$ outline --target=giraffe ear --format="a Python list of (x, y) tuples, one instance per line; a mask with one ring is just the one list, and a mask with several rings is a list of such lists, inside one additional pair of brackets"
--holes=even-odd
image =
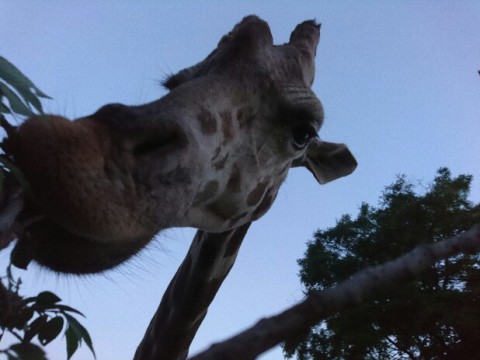
[(312, 172), (315, 177), (320, 184), (324, 184), (344, 176), (351, 174), (355, 169), (357, 165), (357, 161), (345, 144), (339, 144), (322, 141), (317, 138), (313, 138), (308, 146), (306, 156), (303, 161), (302, 165)]

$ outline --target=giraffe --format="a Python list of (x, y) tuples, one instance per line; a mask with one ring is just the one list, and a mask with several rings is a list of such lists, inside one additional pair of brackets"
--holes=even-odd
[(305, 166), (321, 184), (349, 174), (357, 167), (355, 159), (346, 146), (321, 140), (317, 134), (323, 122), (323, 107), (311, 89), (314, 76), (314, 62), (320, 27), (315, 21), (306, 21), (296, 27), (287, 44), (275, 46), (267, 23), (255, 16), (247, 16), (223, 37), (214, 51), (201, 62), (170, 77), (164, 84), (171, 91), (159, 100), (140, 106), (107, 104), (91, 115), (71, 121), (57, 115), (44, 115), (31, 118), (10, 133), (2, 145), (5, 152), (22, 170), (30, 186), (19, 221), (23, 226), (16, 226), (18, 240), (11, 258), (15, 265), (25, 268), (32, 260), (55, 271), (79, 274), (100, 272), (118, 265), (137, 253), (161, 230), (172, 227), (193, 227), (207, 233), (220, 233), (234, 231), (260, 218), (271, 206), (290, 168), (294, 166)]
[[(250, 222), (232, 230), (222, 233), (210, 233), (202, 231), (198, 231), (184, 260), (169, 285), (156, 312), (152, 318), (143, 338), (139, 345), (135, 354), (134, 360), (183, 360), (187, 357), (191, 343), (208, 310), (210, 304), (234, 263), (243, 240), (250, 226)], [(326, 183), (325, 179), (317, 167), (310, 168), (320, 183)], [(304, 165), (305, 157), (294, 161), (292, 165)], [(325, 149), (317, 148), (319, 157), (329, 152)], [(351, 157), (347, 153), (347, 162), (352, 161)], [(332, 146), (331, 150), (339, 150), (337, 146)], [(230, 359), (236, 359), (235, 354), (231, 354)], [(306, 26), (307, 22), (299, 26)], [(315, 32), (315, 28), (309, 30)], [(316, 43), (312, 45), (316, 48)]]

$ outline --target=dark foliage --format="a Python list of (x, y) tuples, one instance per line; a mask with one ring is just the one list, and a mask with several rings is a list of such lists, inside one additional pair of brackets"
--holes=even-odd
[[(381, 294), (373, 296), (371, 300), (351, 310), (331, 317), (316, 326), (302, 339), (293, 340), (284, 346), (286, 356), (303, 359), (477, 359), (480, 340), (480, 255), (460, 255), (438, 263), (413, 282), (398, 288), (393, 284)], [(440, 168), (432, 185), (422, 194), (416, 193), (413, 185), (403, 176), (385, 189), (378, 207), (362, 204), (356, 219), (345, 214), (333, 228), (316, 232), (313, 240), (309, 242), (305, 257), (299, 260), (301, 281), (306, 289), (306, 293), (327, 288), (349, 277), (360, 269), (396, 258), (421, 243), (439, 241), (465, 231), (480, 221), (480, 204), (475, 205), (468, 199), (472, 177), (463, 174), (453, 179), (448, 169)]]
[[(0, 348), (0, 355), (9, 360), (45, 360), (46, 356), (43, 348), (61, 334), (64, 329), (68, 360), (73, 355), (83, 340), (95, 356), (92, 341), (88, 332), (72, 314), (84, 316), (81, 312), (69, 306), (60, 303), (61, 299), (54, 293), (47, 291), (42, 292), (36, 296), (26, 298), (18, 294), (22, 280), (14, 278), (10, 264), (6, 270), (6, 276), (0, 276), (0, 343), (7, 332), (19, 341), (7, 348)], [(14, 129), (4, 117), (2, 113), (12, 116), (30, 116), (43, 112), (40, 98), (50, 98), (40, 90), (19, 70), (5, 58), (0, 56), (0, 124), (5, 130)], [(25, 192), (29, 192), (29, 186), (20, 170), (0, 152), (0, 224), (0, 250), (6, 248), (15, 237), (11, 228), (20, 208), (15, 210), (16, 204), (21, 204), (19, 187)], [(37, 339), (40, 346), (31, 342)]]

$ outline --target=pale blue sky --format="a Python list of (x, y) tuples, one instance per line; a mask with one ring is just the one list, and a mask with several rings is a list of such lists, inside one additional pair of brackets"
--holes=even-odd
[[(0, 54), (14, 63), (54, 100), (45, 102), (45, 110), (73, 118), (91, 113), (104, 104), (111, 102), (137, 104), (153, 100), (165, 93), (157, 84), (164, 76), (200, 61), (215, 47), (218, 40), (246, 15), (257, 14), (269, 22), (276, 43), (286, 42), (294, 25), (306, 19), (316, 18), (323, 25), (317, 57), (317, 74), (313, 89), (323, 102), (327, 118), (320, 135), (326, 140), (347, 143), (359, 162), (358, 170), (351, 176), (321, 187), (308, 172), (296, 169), (291, 172), (270, 212), (251, 227), (236, 264), (214, 302), (192, 346), (194, 353), (251, 325), (262, 316), (275, 313), (303, 298), (296, 261), (305, 251), (305, 243), (316, 229), (334, 225), (336, 219), (345, 213), (355, 214), (362, 200), (376, 204), (381, 191), (399, 172), (428, 183), (439, 166), (448, 166), (454, 174), (465, 173), (474, 175), (472, 200), (480, 201), (480, 141), (480, 75), (480, 2), (476, 1), (363, 1), (328, 2), (324, 1), (171, 1), (0, 1)], [(172, 229), (158, 236), (157, 241), (134, 262), (106, 275), (81, 278), (58, 276), (33, 266), (27, 272), (17, 271), (25, 281), (23, 292), (30, 294), (47, 289), (57, 293), (68, 303), (88, 315), (84, 323), (91, 332), (99, 360), (130, 360), (170, 279), (183, 258), (194, 232), (190, 229)], [(51, 359), (64, 359), (64, 342), (57, 341), (46, 347)], [(278, 349), (263, 356), (263, 360), (282, 359)], [(73, 359), (92, 359), (85, 347)]]

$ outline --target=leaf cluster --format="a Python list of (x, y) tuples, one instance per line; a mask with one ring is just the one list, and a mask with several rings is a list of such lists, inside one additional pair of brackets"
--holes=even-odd
[(44, 291), (33, 297), (24, 298), (17, 294), (21, 283), (20, 279), (14, 280), (9, 266), (6, 277), (8, 284), (7, 288), (2, 284), (2, 294), (0, 302), (0, 341), (6, 332), (10, 333), (20, 341), (6, 349), (0, 350), (10, 360), (37, 359), (46, 359), (43, 348), (31, 342), (36, 338), (42, 346), (46, 346), (63, 332), (66, 338), (67, 356), (69, 360), (83, 340), (94, 354), (93, 344), (88, 332), (72, 314), (84, 316), (81, 312), (69, 306), (60, 303), (61, 299), (52, 292)]
[[(480, 255), (460, 255), (437, 263), (411, 283), (400, 288), (393, 284), (380, 294), (374, 294), (370, 300), (350, 311), (330, 317), (310, 330), (303, 338), (293, 339), (284, 346), (286, 356), (301, 359), (465, 359), (475, 358), (480, 340)], [(386, 188), (377, 207), (362, 204), (356, 218), (346, 215), (342, 216), (334, 227), (316, 232), (313, 240), (308, 242), (305, 256), (299, 260), (301, 281), (305, 287), (306, 293), (331, 287), (364, 268), (392, 260), (422, 243), (439, 241), (461, 233), (480, 221), (480, 205), (475, 205), (468, 199), (472, 177), (464, 174), (453, 179), (448, 169), (440, 168), (433, 182), (422, 194), (416, 193), (416, 187), (403, 176)]]
[[(0, 56), (0, 113), (17, 114), (28, 116), (33, 116), (36, 112), (43, 113), (42, 105), (39, 98), (51, 99), (45, 94), (35, 86), (31, 80), (29, 79), (11, 63), (3, 57)], [(3, 100), (8, 100), (8, 103)]]
[[(91, 336), (82, 324), (72, 314), (84, 316), (81, 312), (69, 306), (60, 303), (61, 299), (55, 294), (46, 290), (33, 297), (24, 298), (18, 294), (21, 283), (20, 278), (15, 279), (11, 270), (11, 266), (7, 266), (7, 275), (0, 280), (0, 342), (6, 332), (12, 334), (19, 342), (5, 349), (0, 349), (0, 354), (4, 354), (8, 360), (28, 360), (33, 359), (40, 360), (47, 359), (42, 347), (47, 345), (63, 332), (66, 340), (67, 358), (71, 358), (84, 340), (95, 357)], [(3, 118), (2, 114), (33, 116), (37, 113), (43, 113), (41, 98), (49, 98), (10, 62), (0, 55), (0, 123), (7, 130), (13, 127)], [(8, 179), (19, 183), (25, 193), (29, 191), (29, 186), (21, 172), (11, 161), (4, 156), (0, 156), (0, 191), (6, 191), (4, 185)], [(7, 247), (8, 243), (4, 238), (0, 243), (0, 249)], [(36, 338), (41, 346), (33, 343)], [(5, 280), (7, 285), (3, 285)]]

